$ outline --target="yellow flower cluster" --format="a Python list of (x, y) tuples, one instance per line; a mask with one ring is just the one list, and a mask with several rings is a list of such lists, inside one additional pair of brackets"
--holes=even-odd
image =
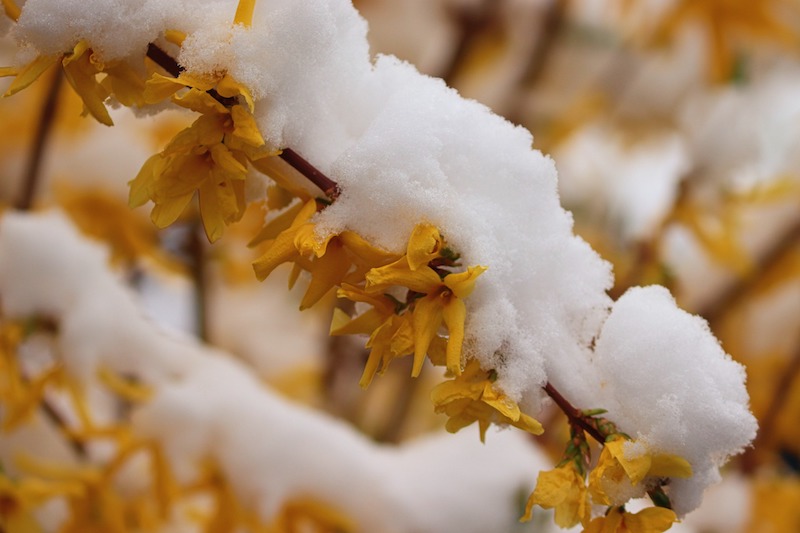
[[(248, 90), (227, 74), (212, 78), (196, 76), (183, 73), (177, 79), (155, 74), (147, 81), (144, 97), (149, 104), (169, 98), (177, 105), (202, 114), (193, 124), (176, 135), (163, 151), (150, 157), (131, 184), (130, 203), (133, 208), (152, 200), (155, 205), (150, 216), (157, 227), (163, 228), (176, 221), (197, 192), (202, 221), (209, 241), (214, 242), (220, 237), (227, 225), (240, 219), (245, 211), (244, 185), (248, 170), (248, 162), (279, 153), (267, 147), (252, 114), (254, 107), (253, 100)], [(184, 89), (189, 89), (179, 95), (175, 94)]]
[[(586, 533), (638, 532), (643, 533), (659, 533), (670, 528), (677, 518), (671, 509), (661, 507), (649, 508), (634, 514), (624, 511), (624, 501), (619, 501), (618, 488), (621, 484), (642, 485), (647, 489), (658, 487), (664, 478), (686, 478), (692, 475), (691, 465), (684, 459), (673, 454), (645, 453), (633, 458), (626, 457), (625, 448), (631, 441), (620, 434), (613, 434), (605, 442), (596, 466), (590, 473), (587, 486), (585, 473), (576, 457), (567, 457), (556, 469), (539, 473), (536, 487), (528, 500), (523, 520), (530, 520), (535, 505), (548, 509), (555, 508), (555, 521), (560, 527), (569, 528), (581, 523)], [(605, 516), (591, 519), (591, 502), (597, 505), (612, 506)]]

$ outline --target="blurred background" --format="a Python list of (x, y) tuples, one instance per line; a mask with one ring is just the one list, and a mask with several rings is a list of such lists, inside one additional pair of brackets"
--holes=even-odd
[[(657, 283), (669, 287), (682, 307), (705, 317), (729, 354), (747, 367), (752, 407), (761, 425), (756, 445), (732, 461), (718, 495), (698, 515), (675, 527), (698, 532), (800, 532), (800, 227), (800, 1), (789, 0), (355, 0), (356, 7), (369, 22), (372, 52), (397, 55), (533, 133), (535, 147), (556, 160), (562, 204), (573, 213), (576, 231), (615, 266), (615, 298), (631, 286)], [(196, 212), (184, 214), (179, 224), (160, 232), (149, 222), (147, 208), (131, 211), (127, 205), (127, 185), (144, 161), (194, 118), (177, 110), (138, 119), (123, 109), (113, 114), (116, 127), (109, 129), (81, 117), (81, 102), (55, 72), (48, 72), (37, 84), (13, 98), (0, 100), (0, 201), (3, 205), (37, 209), (59, 205), (85, 232), (112, 245), (116, 263), (140, 294), (152, 316), (168, 327), (190, 332), (235, 354), (267, 382), (290, 397), (342, 418), (378, 442), (395, 443), (442, 428), (443, 421), (432, 413), (428, 392), (441, 377), (426, 373), (418, 380), (409, 379), (410, 361), (399, 360), (365, 392), (357, 386), (366, 356), (362, 339), (327, 337), (335, 297), (305, 313), (286, 312), (297, 307), (303, 289), (286, 292), (287, 271), (274, 273), (265, 283), (256, 283), (249, 263), (261, 252), (246, 245), (262, 226), (264, 204), (277, 198), (253, 203), (245, 217), (212, 246), (205, 241)], [(557, 459), (563, 450), (567, 426), (548, 433), (538, 442)], [(11, 64), (15, 45), (7, 38), (0, 43), (0, 64)], [(558, 423), (558, 413), (544, 413), (545, 425)]]

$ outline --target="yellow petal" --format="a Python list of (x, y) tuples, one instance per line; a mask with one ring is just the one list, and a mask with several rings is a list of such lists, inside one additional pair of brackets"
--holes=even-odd
[(194, 196), (194, 192), (189, 193), (166, 200), (155, 205), (151, 213), (151, 219), (156, 226), (160, 228), (164, 228), (170, 225), (176, 221), (188, 205)]
[(466, 383), (455, 380), (448, 380), (436, 386), (431, 392), (431, 400), (435, 407), (444, 406), (459, 399), (479, 400), (483, 392), (483, 384)]
[(2, 3), (6, 16), (16, 22), (18, 20), (21, 13), (21, 10), (14, 0), (2, 0)]
[(692, 467), (689, 462), (680, 456), (669, 454), (657, 454), (652, 456), (651, 465), (647, 475), (657, 477), (665, 477), (688, 478), (693, 475)]
[(255, 0), (240, 0), (238, 4), (234, 19), (234, 24), (241, 24), (248, 28), (251, 24), (255, 5)]
[(219, 177), (213, 171), (210, 178), (202, 181), (198, 189), (200, 214), (208, 240), (213, 243), (221, 237), (227, 224), (234, 222), (240, 219), (244, 211), (243, 190), (241, 195), (237, 194), (237, 186), (242, 187), (243, 183), (229, 181)]
[(184, 94), (172, 96), (172, 101), (179, 106), (204, 114), (228, 114), (227, 108), (213, 97), (206, 91), (195, 88), (192, 88)]
[(338, 241), (334, 241), (329, 244), (324, 255), (314, 260), (311, 267), (311, 281), (300, 305), (301, 310), (307, 309), (316, 303), (334, 287), (340, 283), (345, 276), (351, 265), (345, 250)]
[(186, 87), (186, 86), (175, 78), (164, 76), (158, 73), (153, 73), (150, 78), (146, 81), (143, 96), (146, 103), (151, 104), (160, 102), (174, 95), (177, 91)]
[(241, 95), (244, 99), (248, 109), (251, 114), (254, 110), (254, 101), (251, 93), (247, 87), (237, 81), (232, 77), (227, 72), (217, 84), (216, 89), (221, 96), (231, 98)]
[(128, 63), (122, 62), (117, 62), (112, 66), (106, 67), (105, 71), (108, 76), (104, 79), (102, 83), (115, 97), (123, 106), (141, 106), (145, 104), (144, 97), (145, 83), (141, 77)]
[(614, 459), (618, 461), (633, 484), (637, 484), (646, 477), (651, 465), (651, 459), (649, 455), (643, 454), (633, 459), (626, 459), (624, 449), (628, 440), (619, 437), (618, 439), (606, 442), (605, 447)]
[(178, 46), (181, 46), (186, 38), (186, 33), (178, 30), (169, 29), (164, 32), (164, 38), (169, 42)]
[(487, 267), (479, 266), (470, 266), (465, 272), (449, 274), (443, 280), (444, 284), (459, 298), (466, 298), (473, 292), (476, 280), (481, 274), (487, 270)]
[(17, 76), (10, 85), (4, 96), (10, 96), (26, 88), (39, 78), (44, 72), (59, 60), (59, 56), (51, 55), (47, 56), (39, 56), (20, 71)]
[(256, 147), (263, 146), (265, 141), (259, 130), (258, 126), (253, 115), (240, 105), (234, 105), (230, 111), (234, 125), (233, 136), (245, 144)]
[(555, 523), (562, 528), (570, 528), (589, 517), (590, 509), (584, 479), (577, 471), (571, 462), (550, 471), (543, 471), (539, 473), (535, 490), (528, 499), (524, 516), (520, 521), (526, 521), (531, 518), (533, 505), (537, 505), (546, 509), (555, 508)]
[(669, 529), (677, 519), (676, 515), (672, 510), (661, 507), (650, 507), (642, 510), (635, 514), (627, 513), (623, 513), (624, 531), (640, 533), (661, 533)]
[(291, 228), (279, 234), (272, 243), (267, 251), (253, 263), (253, 268), (258, 279), (262, 281), (278, 266), (283, 263), (291, 260), (299, 255), (294, 243), (294, 238), (298, 228)]
[(362, 237), (353, 231), (347, 230), (338, 235), (340, 239), (346, 248), (362, 263), (368, 265), (373, 268), (383, 266), (397, 260), (397, 254), (393, 254), (372, 245)]
[(414, 346), (414, 359), (411, 376), (416, 378), (420, 374), (428, 348), (436, 334), (442, 322), (443, 310), (443, 305), (438, 295), (432, 295), (417, 300), (413, 312)]
[(351, 319), (349, 315), (339, 308), (335, 308), (331, 324), (330, 335), (335, 336), (361, 334), (371, 334), (386, 320), (386, 316), (373, 309), (369, 309), (360, 315)]
[(421, 267), (415, 271), (410, 270), (406, 259), (402, 258), (386, 266), (371, 269), (366, 275), (367, 289), (373, 292), (380, 292), (392, 286), (400, 286), (405, 287), (413, 291), (428, 294), (441, 287), (441, 280), (434, 270), (426, 266)]
[(210, 151), (214, 163), (222, 170), (223, 170), (230, 179), (240, 179), (242, 180), (246, 178), (247, 170), (246, 166), (240, 161), (235, 156), (222, 142), (211, 146)]
[(146, 160), (136, 177), (128, 183), (130, 185), (129, 200), (129, 205), (133, 208), (141, 206), (151, 199), (151, 191), (157, 176), (163, 167), (163, 159), (160, 154), (155, 154)]
[(438, 256), (442, 243), (441, 237), (437, 228), (430, 224), (418, 224), (411, 233), (407, 247), (407, 260), (411, 270), (416, 270)]
[(290, 227), (293, 221), (304, 206), (304, 203), (296, 203), (275, 217), (266, 224), (256, 236), (251, 239), (247, 246), (253, 247), (265, 241), (276, 238), (278, 234)]
[(112, 127), (113, 123), (104, 104), (105, 99), (109, 96), (107, 92), (95, 79), (97, 72), (92, 65), (89, 50), (81, 44), (86, 42), (82, 40), (75, 48), (73, 54), (65, 56), (62, 62), (65, 75), (70, 84), (83, 101), (86, 111), (102, 124)]
[(462, 300), (451, 296), (443, 308), (443, 318), (448, 330), (449, 336), (446, 353), (446, 365), (448, 370), (456, 376), (460, 375), (462, 371), (461, 366), (462, 347), (465, 333), (464, 330), (464, 325), (466, 317), (466, 306)]

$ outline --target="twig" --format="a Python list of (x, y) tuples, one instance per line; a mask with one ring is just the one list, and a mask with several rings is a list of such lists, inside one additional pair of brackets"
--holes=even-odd
[(340, 191), (338, 184), (329, 178), (301, 156), (290, 148), (284, 148), (280, 155), (281, 158), (315, 185), (319, 187), (326, 195), (332, 201), (339, 197)]
[(195, 321), (197, 337), (206, 343), (209, 340), (208, 335), (208, 310), (207, 269), (206, 267), (207, 259), (204, 239), (201, 237), (202, 229), (199, 223), (190, 224), (187, 246), (194, 289), (195, 297)]
[(742, 470), (746, 473), (754, 472), (758, 462), (755, 454), (762, 444), (767, 443), (772, 436), (780, 413), (790, 396), (791, 389), (794, 382), (800, 374), (800, 345), (795, 350), (791, 359), (781, 375), (770, 404), (760, 422), (760, 428), (756, 439), (753, 444), (741, 457)]
[(30, 210), (33, 204), (39, 180), (42, 161), (48, 139), (52, 130), (57, 108), (59, 94), (63, 78), (61, 68), (56, 68), (54, 73), (39, 120), (34, 140), (23, 181), (23, 190), (15, 206), (18, 210)]
[(730, 286), (698, 312), (712, 324), (720, 318), (729, 310), (735, 307), (737, 303), (751, 291), (761, 278), (759, 274), (770, 268), (795, 249), (800, 239), (800, 218), (798, 218), (760, 259), (748, 275)]
[(500, 2), (491, 0), (489, 1), (483, 0), (479, 6), (467, 8), (455, 8), (453, 15), (460, 29), (460, 36), (450, 61), (440, 76), (449, 86), (453, 86), (454, 81), (475, 42), (485, 31), (495, 23)]
[(586, 417), (580, 410), (575, 407), (567, 400), (561, 394), (549, 381), (543, 388), (548, 395), (567, 416), (571, 425), (578, 427), (593, 437), (598, 443), (605, 443), (605, 436), (593, 425), (588, 422)]

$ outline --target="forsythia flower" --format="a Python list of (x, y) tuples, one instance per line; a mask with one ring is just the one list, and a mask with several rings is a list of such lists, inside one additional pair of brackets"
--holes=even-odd
[(555, 523), (562, 528), (570, 528), (580, 522), (586, 524), (592, 512), (584, 477), (578, 470), (573, 461), (568, 461), (552, 470), (540, 472), (535, 489), (529, 498), (521, 521), (530, 520), (534, 504), (547, 509), (555, 508)]
[[(39, 56), (30, 63), (21, 69), (9, 68), (0, 69), (0, 76), (16, 76), (4, 96), (10, 96), (28, 87), (53, 65), (61, 61), (67, 80), (83, 101), (86, 113), (90, 114), (101, 123), (109, 126), (114, 125), (103, 102), (113, 94), (120, 103), (126, 106), (140, 106), (144, 104), (144, 81), (138, 73), (123, 60), (104, 62), (94, 53), (86, 40), (80, 40), (70, 52), (62, 55)], [(100, 82), (96, 79), (99, 74), (105, 75)]]
[(521, 411), (518, 405), (504, 394), (495, 389), (489, 372), (482, 370), (477, 359), (470, 359), (461, 375), (452, 380), (446, 381), (435, 387), (431, 393), (431, 398), (437, 412), (446, 414), (449, 418), (446, 424), (446, 429), (453, 433), (477, 421), (479, 422), (481, 440), (485, 441), (485, 434), (490, 423), (509, 424), (536, 435), (541, 434), (544, 430), (539, 422)]
[(473, 291), (477, 277), (487, 269), (482, 266), (473, 266), (460, 273), (440, 273), (428, 266), (428, 262), (439, 256), (442, 241), (435, 227), (428, 225), (421, 225), (413, 232), (409, 242), (406, 256), (386, 266), (370, 270), (366, 276), (368, 291), (374, 293), (382, 292), (393, 286), (402, 286), (422, 296), (414, 301), (413, 317), (414, 347), (414, 360), (412, 376), (419, 376), (425, 356), (442, 323), (446, 325), (449, 335), (446, 353), (446, 365), (448, 370), (456, 375), (461, 375), (461, 354), (464, 335), (464, 324), (466, 317), (466, 307), (464, 301)]
[(605, 443), (596, 467), (591, 473), (589, 479), (589, 490), (595, 504), (612, 505), (624, 503), (616, 500), (615, 495), (617, 488), (629, 481), (632, 485), (636, 485), (648, 477), (660, 478), (669, 477), (689, 478), (692, 474), (691, 465), (684, 459), (678, 456), (670, 454), (652, 454), (646, 453), (632, 459), (626, 458), (625, 447), (628, 440), (620, 435), (613, 437)]
[[(317, 201), (309, 200), (296, 211), (292, 208), (286, 214), (296, 214), (287, 228), (282, 230), (272, 239), (266, 252), (252, 264), (258, 280), (263, 280), (278, 266), (286, 262), (294, 262), (297, 268), (293, 278), (295, 280), (300, 268), (309, 271), (311, 275), (311, 281), (299, 308), (304, 309), (311, 307), (332, 288), (344, 282), (349, 276), (356, 282), (363, 278), (364, 272), (373, 266), (385, 264), (393, 260), (396, 256), (373, 247), (353, 231), (345, 231), (338, 235), (331, 235), (323, 239), (318, 239), (315, 232), (315, 225), (310, 220), (317, 210)], [(287, 220), (277, 217), (274, 222), (280, 225)], [(356, 271), (350, 272), (354, 266)]]
[(676, 515), (672, 510), (660, 507), (653, 507), (644, 509), (635, 514), (624, 511), (621, 507), (614, 507), (604, 516), (593, 519), (584, 529), (582, 533), (661, 533), (668, 530), (677, 519)]
[[(151, 216), (154, 223), (162, 228), (171, 224), (178, 218), (197, 192), (201, 218), (209, 241), (214, 242), (222, 235), (225, 226), (240, 219), (245, 210), (244, 183), (248, 172), (247, 162), (279, 153), (267, 147), (252, 114), (253, 104), (249, 91), (226, 74), (219, 79), (210, 80), (183, 73), (177, 80), (156, 74), (147, 83), (145, 95), (148, 102), (156, 102), (171, 96), (174, 103), (202, 114), (190, 127), (178, 133), (163, 151), (149, 158), (145, 163), (135, 179), (131, 181), (130, 203), (133, 208), (152, 200), (155, 204)], [(174, 94), (187, 86), (188, 91), (181, 95)], [(222, 98), (216, 99), (210, 92), (212, 88)], [(239, 103), (239, 95), (246, 101), (246, 106)]]

